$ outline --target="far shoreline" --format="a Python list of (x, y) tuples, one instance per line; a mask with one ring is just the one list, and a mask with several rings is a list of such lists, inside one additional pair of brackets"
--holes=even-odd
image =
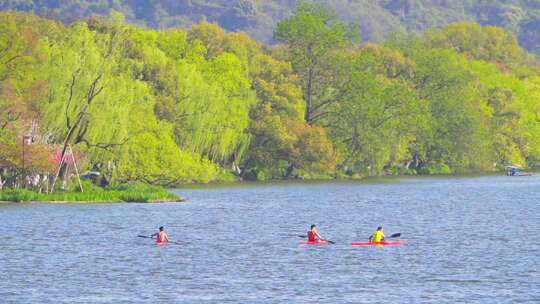
[[(205, 189), (235, 187), (266, 185), (276, 184), (275, 185), (299, 184), (307, 184), (342, 183), (361, 184), (382, 183), (402, 180), (417, 179), (444, 179), (453, 178), (457, 179), (464, 178), (499, 177), (507, 177), (504, 171), (495, 171), (491, 172), (477, 172), (463, 173), (441, 174), (429, 174), (407, 175), (391, 175), (369, 176), (358, 178), (334, 178), (312, 179), (304, 179), (300, 178), (284, 179), (252, 180), (222, 181), (215, 181), (207, 183), (185, 183), (174, 186), (169, 190), (178, 190), (180, 191), (190, 189)], [(526, 171), (534, 174), (531, 176), (536, 176), (539, 171), (536, 168)], [(511, 176), (514, 177), (524, 177), (522, 176)]]
[[(254, 187), (264, 185), (272, 185), (285, 186), (332, 183), (361, 184), (367, 185), (372, 184), (400, 182), (398, 181), (417, 179), (452, 179), (471, 178), (494, 177), (505, 177), (504, 171), (497, 171), (495, 172), (483, 172), (463, 173), (441, 174), (405, 175), (391, 175), (369, 176), (358, 178), (344, 178), (304, 179), (300, 178), (288, 179), (272, 179), (260, 181), (248, 180), (224, 181), (217, 181), (206, 183), (190, 183), (180, 184), (167, 189), (166, 191), (169, 195), (169, 197), (154, 199), (138, 199), (122, 200), (118, 199), (86, 200), (0, 200), (0, 204), (16, 204), (20, 203), (37, 204), (120, 204), (124, 203), (147, 204), (180, 203), (185, 203), (187, 200), (177, 194), (178, 191), (189, 190), (221, 189), (239, 187)], [(535, 176), (539, 169), (528, 170)], [(58, 193), (59, 196), (66, 193)], [(69, 191), (67, 194), (73, 193)]]

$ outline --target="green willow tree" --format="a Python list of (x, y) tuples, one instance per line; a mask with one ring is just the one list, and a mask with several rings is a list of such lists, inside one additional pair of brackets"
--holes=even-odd
[(425, 131), (425, 125), (427, 109), (415, 92), (413, 83), (406, 77), (410, 75), (410, 64), (401, 53), (387, 48), (369, 45), (356, 51), (344, 64), (347, 70), (349, 82), (342, 99), (337, 106), (334, 114), (323, 120), (342, 156), (341, 168), (350, 174), (378, 174), (392, 167), (398, 166), (413, 153), (413, 145)]
[(173, 123), (175, 139), (178, 145), (191, 152), (201, 154), (218, 163), (225, 165), (240, 159), (250, 141), (247, 132), (250, 106), (255, 103), (255, 95), (251, 88), (249, 78), (241, 61), (235, 54), (225, 52), (210, 58), (207, 48), (200, 39), (189, 39), (186, 33), (178, 31), (158, 33), (152, 31), (133, 35), (134, 49), (130, 51), (136, 59), (142, 61), (141, 77), (152, 84), (158, 102), (157, 111), (158, 117)]
[(214, 24), (202, 23), (190, 29), (189, 36), (192, 41), (199, 41), (209, 49), (205, 56), (209, 60), (228, 53), (234, 54), (239, 59), (251, 82), (251, 86), (256, 95), (255, 103), (251, 106), (249, 115), (250, 123), (248, 128), (250, 143), (245, 156), (239, 163), (239, 167), (232, 167), (246, 179), (290, 178), (297, 169), (302, 174), (326, 175), (332, 172), (335, 165), (335, 158), (334, 151), (324, 129), (317, 127), (311, 127), (304, 121), (305, 105), (303, 99), (298, 77), (293, 72), (290, 63), (274, 58), (271, 53), (259, 44), (244, 34), (238, 33), (228, 33)]

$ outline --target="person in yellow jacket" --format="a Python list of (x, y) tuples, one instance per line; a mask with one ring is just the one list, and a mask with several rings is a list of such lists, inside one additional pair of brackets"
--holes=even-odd
[(385, 236), (383, 231), (383, 227), (381, 226), (379, 226), (375, 232), (370, 236), (369, 241), (369, 242), (376, 243), (381, 242), (385, 240)]

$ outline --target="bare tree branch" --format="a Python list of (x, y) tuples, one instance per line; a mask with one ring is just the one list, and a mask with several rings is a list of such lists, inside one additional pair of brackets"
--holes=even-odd
[(92, 148), (98, 148), (102, 149), (107, 150), (125, 145), (128, 141), (129, 143), (129, 137), (126, 138), (120, 142), (102, 143), (90, 143), (88, 140), (84, 139), (81, 140), (81, 143), (84, 143), (87, 147)]
[(73, 98), (74, 88), (76, 81), (76, 75), (80, 70), (80, 68), (78, 69), (72, 73), (72, 79), (70, 85), (69, 91), (69, 95), (66, 107), (65, 114), (67, 126), (68, 129), (72, 128), (71, 127), (71, 123), (69, 115), (69, 109)]

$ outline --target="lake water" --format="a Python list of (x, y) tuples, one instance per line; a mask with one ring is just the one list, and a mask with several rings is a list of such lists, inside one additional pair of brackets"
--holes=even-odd
[[(247, 184), (224, 187), (186, 189), (178, 190), (189, 202), (170, 204), (5, 204), (0, 206), (0, 303), (540, 303), (540, 177), (468, 177), (464, 178), (414, 178), (361, 182)], [(383, 223), (387, 235), (400, 231), (409, 244), (401, 246), (371, 247), (351, 247), (349, 241), (366, 240), (374, 228)], [(334, 241), (336, 245), (320, 246), (299, 245), (298, 234), (305, 234), (311, 223), (316, 223), (322, 235)], [(160, 224), (165, 226), (171, 238), (183, 243), (157, 247), (148, 239), (138, 238), (137, 234), (152, 234)]]

